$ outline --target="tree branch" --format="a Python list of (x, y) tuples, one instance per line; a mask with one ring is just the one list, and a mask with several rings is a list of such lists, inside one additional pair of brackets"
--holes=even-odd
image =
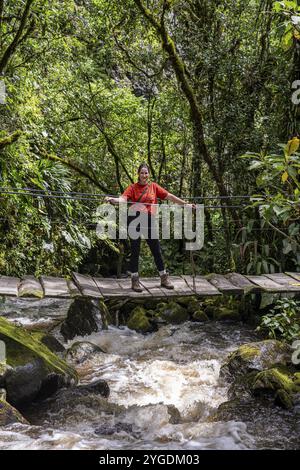
[(8, 145), (10, 145), (19, 139), (19, 137), (22, 135), (22, 131), (18, 130), (12, 134), (2, 139), (0, 139), (0, 150), (7, 146)]
[(0, 61), (0, 73), (3, 73), (8, 64), (9, 60), (13, 54), (16, 48), (20, 41), (23, 32), (26, 26), (27, 21), (30, 13), (30, 9), (34, 0), (27, 0), (23, 13), (21, 18), (19, 27), (12, 41), (4, 53)]

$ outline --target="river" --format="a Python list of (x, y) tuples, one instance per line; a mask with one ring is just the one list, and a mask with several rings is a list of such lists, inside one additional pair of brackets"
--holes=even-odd
[(157, 332), (144, 336), (128, 329), (113, 327), (84, 338), (76, 338), (65, 346), (69, 346), (75, 341), (90, 341), (100, 346), (106, 352), (95, 354), (77, 367), (82, 385), (90, 383), (100, 378), (106, 380), (110, 388), (110, 395), (107, 399), (95, 394), (80, 395), (74, 390), (62, 390), (48, 400), (33, 405), (24, 413), (32, 425), (15, 424), (0, 429), (0, 449), (95, 449), (102, 450), (119, 449), (180, 449), (189, 450), (212, 449), (294, 449), (299, 447), (300, 426), (299, 421), (300, 409), (289, 412), (273, 406), (269, 407), (251, 403), (241, 409), (237, 408), (230, 419), (218, 421), (213, 417), (219, 405), (227, 401), (227, 394), (230, 384), (219, 380), (219, 370), (229, 353), (240, 345), (257, 339), (252, 328), (241, 323), (212, 321), (203, 323), (187, 322), (181, 325), (164, 325)]

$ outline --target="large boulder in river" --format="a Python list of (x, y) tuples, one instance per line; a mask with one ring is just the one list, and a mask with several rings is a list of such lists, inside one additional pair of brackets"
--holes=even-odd
[(248, 343), (241, 346), (229, 356), (226, 363), (222, 367), (220, 373), (221, 377), (227, 376), (231, 376), (235, 377), (246, 374), (253, 371), (260, 371), (271, 368), (275, 365), (285, 365), (291, 362), (291, 348), (287, 345), (276, 340), (266, 340), (258, 342)]
[(6, 390), (7, 396), (7, 401), (14, 406), (21, 406), (39, 397), (43, 398), (52, 394), (62, 387), (68, 386), (76, 383), (78, 381), (76, 370), (52, 352), (29, 332), (20, 327), (12, 324), (0, 316), (0, 340), (4, 341), (6, 348), (6, 364), (2, 364), (0, 371), (0, 386)]
[(72, 303), (69, 308), (66, 320), (62, 323), (61, 332), (65, 340), (69, 340), (74, 338), (76, 336), (82, 336), (89, 335), (94, 332), (98, 332), (98, 326), (97, 321), (99, 321), (101, 317), (100, 310), (91, 299), (77, 297)]

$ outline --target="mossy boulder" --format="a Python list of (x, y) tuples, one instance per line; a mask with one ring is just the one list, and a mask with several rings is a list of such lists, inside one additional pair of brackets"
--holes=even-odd
[(32, 336), (43, 344), (51, 351), (55, 353), (63, 353), (65, 352), (65, 348), (55, 337), (50, 334), (40, 331), (36, 331), (34, 330), (30, 332)]
[(61, 333), (66, 341), (74, 338), (76, 336), (82, 336), (89, 335), (94, 332), (98, 332), (98, 322), (101, 321), (101, 315), (100, 310), (90, 298), (78, 298), (74, 299), (68, 310), (67, 317), (63, 323), (61, 327)]
[(176, 298), (176, 303), (177, 303), (186, 309), (188, 313), (192, 315), (194, 312), (200, 309), (200, 304), (198, 299), (194, 296), (192, 297), (189, 296), (185, 297), (180, 297)]
[(171, 301), (167, 303), (168, 304), (161, 305), (158, 311), (160, 317), (168, 323), (175, 324), (179, 324), (189, 320), (189, 314), (186, 309), (176, 302), (175, 301)]
[(127, 323), (128, 328), (129, 328), (138, 332), (143, 333), (147, 333), (153, 331), (153, 324), (147, 314), (147, 311), (141, 306), (136, 306), (132, 311), (130, 315), (129, 319)]
[(192, 319), (195, 321), (200, 322), (204, 322), (209, 320), (208, 316), (206, 314), (203, 310), (197, 309), (192, 315)]
[(228, 308), (230, 307), (222, 306), (224, 307), (219, 307), (214, 310), (213, 317), (216, 320), (237, 320), (239, 317), (239, 313), (238, 309)]
[(23, 417), (19, 411), (14, 408), (14, 407), (4, 400), (0, 398), (0, 427), (15, 423), (29, 424), (27, 420)]
[(282, 408), (289, 409), (293, 408), (294, 404), (294, 402), (292, 396), (287, 392), (283, 389), (279, 389), (276, 393), (275, 395), (275, 399), (274, 403), (277, 405), (281, 406)]
[(292, 408), (293, 404), (293, 394), (300, 392), (300, 386), (295, 383), (290, 375), (288, 371), (281, 368), (273, 368), (262, 371), (255, 375), (251, 388), (255, 395), (264, 395), (266, 394), (273, 397), (275, 401), (275, 403), (287, 409)]
[(300, 386), (300, 372), (296, 372), (294, 375), (294, 382), (295, 384)]
[(246, 374), (252, 371), (261, 371), (270, 368), (275, 365), (285, 365), (291, 361), (291, 350), (289, 346), (276, 340), (264, 340), (266, 341), (248, 343), (241, 346), (229, 356), (226, 362), (222, 367), (220, 373), (221, 377), (230, 376), (236, 377), (240, 375)]
[(78, 379), (76, 371), (64, 361), (51, 351), (32, 334), (21, 327), (14, 325), (0, 316), (0, 339), (5, 342), (6, 348), (6, 364), (4, 372), (0, 377), (0, 387), (6, 388), (7, 396), (7, 400), (11, 405), (16, 406), (22, 405), (38, 398), (41, 392), (43, 397), (48, 396), (55, 392), (58, 388), (68, 386), (76, 383)]

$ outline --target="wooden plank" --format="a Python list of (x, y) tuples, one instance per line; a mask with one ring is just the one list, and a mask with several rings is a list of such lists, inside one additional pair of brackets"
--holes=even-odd
[(167, 296), (167, 290), (160, 287), (160, 278), (156, 277), (152, 277), (154, 278), (141, 278), (140, 281), (141, 285), (154, 297), (162, 298)]
[(289, 276), (295, 280), (299, 282), (300, 282), (300, 273), (289, 272), (285, 272), (285, 274)]
[(283, 273), (276, 273), (272, 274), (266, 274), (266, 277), (281, 285), (286, 287), (286, 291), (289, 292), (299, 292), (300, 290), (300, 284), (299, 280), (298, 282), (293, 278)]
[(171, 275), (170, 280), (174, 285), (174, 289), (172, 290), (167, 289), (163, 288), (162, 289), (166, 294), (168, 296), (190, 296), (194, 295), (194, 293), (190, 286), (189, 286), (185, 280), (185, 279), (180, 276), (172, 276)]
[(69, 293), (72, 298), (75, 297), (81, 296), (81, 292), (80, 291), (76, 285), (72, 280), (67, 280), (67, 284), (69, 291)]
[(117, 297), (122, 297), (122, 298), (126, 297), (124, 291), (119, 284), (116, 279), (110, 278), (99, 278), (93, 277), (93, 278), (103, 297), (110, 297), (108, 298)]
[(244, 293), (244, 289), (233, 284), (224, 276), (219, 274), (212, 273), (204, 277), (220, 291), (225, 294), (242, 294)]
[(21, 297), (34, 297), (43, 298), (44, 296), (44, 291), (42, 286), (38, 279), (37, 279), (33, 276), (24, 276), (22, 278), (18, 288), (18, 296)]
[(260, 288), (255, 284), (254, 284), (248, 279), (244, 276), (238, 273), (233, 272), (235, 273), (229, 273), (225, 275), (226, 279), (227, 279), (234, 285), (242, 289), (243, 289), (244, 293), (261, 291), (260, 290)]
[(258, 285), (263, 291), (270, 292), (285, 292), (286, 288), (285, 287), (270, 279), (264, 275), (247, 275), (246, 277), (252, 282)]
[(43, 287), (44, 291), (46, 297), (61, 297), (66, 298), (70, 297), (70, 293), (68, 285), (67, 280), (63, 278), (58, 278), (51, 276), (41, 276), (40, 279), (41, 283)]
[(195, 278), (195, 290), (194, 292), (193, 281), (193, 277), (189, 275), (184, 275), (180, 276), (182, 277), (190, 288), (196, 295), (201, 296), (210, 296), (221, 295), (221, 292), (207, 281), (204, 276), (198, 276), (198, 274)]
[[(131, 289), (131, 279), (129, 278), (127, 279), (116, 279), (117, 282), (120, 287), (122, 292), (124, 293), (124, 297), (137, 298), (143, 298), (150, 297), (152, 296), (150, 292), (146, 289), (145, 289), (141, 292), (136, 292)], [(141, 283), (141, 278), (140, 281)]]
[(84, 275), (77, 273), (73, 272), (72, 275), (75, 283), (78, 288), (82, 294), (84, 296), (96, 298), (103, 298), (103, 297), (92, 277), (88, 275)]
[(0, 279), (0, 295), (14, 296), (18, 296), (18, 287), (20, 283), (20, 278), (15, 277), (3, 276), (1, 274)]

